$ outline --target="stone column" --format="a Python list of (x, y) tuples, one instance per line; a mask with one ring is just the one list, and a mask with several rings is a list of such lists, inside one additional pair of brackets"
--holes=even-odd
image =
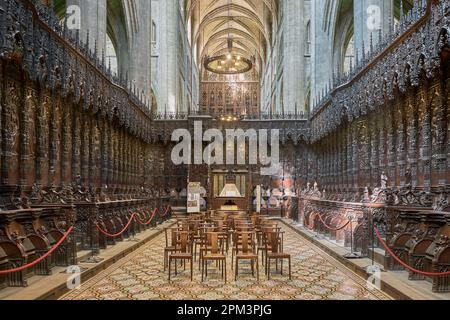
[(97, 56), (101, 59), (103, 54), (106, 50), (107, 22), (107, 0), (67, 0), (66, 3), (68, 9), (74, 5), (78, 6), (80, 9), (81, 20), (80, 21), (80, 39), (84, 44), (87, 38), (87, 34), (89, 31), (89, 47), (93, 52), (95, 49), (95, 45), (97, 42)]
[(130, 72), (129, 77), (135, 84), (139, 94), (143, 94), (147, 101), (150, 99), (151, 89), (151, 30), (152, 26), (151, 1), (147, 0), (135, 0), (136, 10), (138, 17), (138, 30), (132, 36), (130, 40), (130, 59), (129, 63), (130, 67), (129, 72)]
[(296, 105), (300, 107), (304, 106), (305, 96), (303, 89), (305, 80), (304, 77), (304, 22), (304, 0), (285, 0), (283, 5), (284, 11), (284, 61), (288, 69), (284, 76), (284, 111), (287, 113), (295, 113)]
[(158, 37), (160, 38), (159, 45), (158, 70), (157, 69), (159, 90), (158, 99), (158, 111), (164, 114), (167, 106), (167, 112), (177, 112), (177, 94), (178, 72), (178, 52), (179, 48), (178, 39), (178, 23), (179, 19), (178, 10), (178, 1), (174, 0), (167, 0), (165, 1), (158, 1), (158, 15), (153, 14), (155, 20), (159, 28)]
[(363, 42), (364, 44), (364, 52), (367, 53), (370, 51), (370, 45), (371, 33), (372, 35), (372, 42), (375, 47), (379, 41), (379, 33), (381, 29), (383, 35), (388, 33), (390, 28), (393, 26), (393, 0), (359, 0), (357, 1), (353, 1), (354, 5), (354, 31), (355, 49), (360, 53), (359, 57), (362, 57)]

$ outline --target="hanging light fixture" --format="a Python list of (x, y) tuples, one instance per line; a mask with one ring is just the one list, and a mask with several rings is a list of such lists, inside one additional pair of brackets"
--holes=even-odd
[[(240, 55), (233, 53), (234, 43), (233, 38), (230, 33), (228, 33), (227, 44), (228, 53), (219, 56), (209, 57), (205, 58), (204, 66), (208, 71), (219, 74), (230, 75), (240, 74), (245, 73), (249, 71), (253, 68), (253, 62), (249, 59), (245, 58)], [(231, 29), (230, 21), (234, 20), (231, 15), (231, 5), (233, 1), (229, 0), (228, 9), (228, 29)]]

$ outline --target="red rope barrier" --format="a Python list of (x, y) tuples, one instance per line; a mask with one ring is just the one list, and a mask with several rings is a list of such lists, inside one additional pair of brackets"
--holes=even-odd
[(39, 263), (45, 259), (57, 249), (67, 238), (72, 231), (73, 231), (74, 227), (73, 226), (68, 229), (68, 230), (63, 236), (55, 245), (53, 248), (48, 251), (48, 252), (38, 259), (28, 264), (14, 269), (8, 270), (0, 270), (0, 274), (6, 274), (15, 273), (31, 267)]
[(343, 226), (339, 228), (335, 228), (328, 226), (326, 222), (323, 220), (322, 216), (318, 214), (320, 220), (325, 227), (331, 231), (338, 231), (342, 230), (347, 227), (350, 223), (352, 221), (349, 221)]
[(426, 272), (419, 270), (416, 269), (410, 266), (405, 263), (397, 256), (393, 253), (393, 252), (384, 241), (381, 237), (381, 236), (378, 229), (374, 228), (375, 232), (378, 239), (388, 253), (399, 263), (406, 268), (415, 273), (420, 274), (426, 276), (434, 277), (445, 276), (450, 276), (450, 271), (448, 272), (440, 273)]
[(136, 215), (134, 212), (133, 214), (128, 222), (124, 228), (119, 232), (115, 234), (111, 234), (106, 231), (102, 230), (98, 224), (96, 226), (98, 230), (98, 231), (107, 236), (113, 238), (119, 237), (121, 235), (128, 229)]
[(148, 222), (142, 222), (138, 216), (136, 214), (136, 221), (142, 225), (146, 226), (150, 224), (154, 219), (156, 215), (157, 211), (156, 209), (155, 209), (152, 214)]

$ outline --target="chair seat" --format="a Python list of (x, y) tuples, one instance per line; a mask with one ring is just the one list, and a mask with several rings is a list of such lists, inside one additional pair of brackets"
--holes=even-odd
[(258, 255), (254, 254), (239, 254), (235, 257), (238, 259), (258, 259), (259, 257)]
[(206, 260), (215, 260), (226, 259), (226, 256), (221, 254), (208, 254), (203, 257)]
[(286, 258), (286, 259), (291, 257), (291, 255), (290, 254), (282, 253), (268, 253), (268, 258)]
[(193, 258), (192, 254), (184, 253), (177, 253), (170, 255), (170, 258), (173, 259), (189, 259)]

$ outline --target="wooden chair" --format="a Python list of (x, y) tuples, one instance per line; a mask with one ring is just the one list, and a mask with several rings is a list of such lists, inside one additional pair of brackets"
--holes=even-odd
[(178, 275), (177, 262), (179, 260), (186, 262), (186, 260), (190, 261), (191, 281), (193, 281), (193, 258), (192, 241), (188, 232), (180, 232), (178, 236), (179, 238), (179, 244), (177, 241), (175, 247), (175, 252), (169, 256), (169, 282), (171, 279), (171, 269), (172, 261), (175, 260), (175, 275)]
[(200, 242), (198, 245), (196, 242), (195, 246), (194, 251), (196, 254), (197, 247), (199, 244), (200, 249), (199, 250), (199, 261), (198, 263), (199, 271), (201, 271), (201, 263), (203, 256), (206, 252), (210, 251), (211, 247), (210, 243), (210, 239), (208, 238), (208, 234), (216, 231), (216, 227), (211, 224), (208, 223), (203, 225), (200, 231)]
[[(271, 249), (271, 243), (269, 243), (267, 235), (274, 232), (283, 235), (283, 234), (280, 227), (274, 226), (262, 226), (259, 232), (257, 232), (258, 247), (257, 251), (258, 257), (261, 253), (261, 260), (263, 265), (265, 266), (266, 259), (265, 257), (267, 254)], [(279, 237), (279, 251), (283, 251), (283, 237)]]
[(266, 246), (266, 273), (268, 277), (268, 280), (270, 280), (271, 272), (271, 261), (276, 260), (277, 271), (278, 269), (278, 261), (282, 260), (281, 261), (281, 275), (283, 275), (283, 260), (288, 260), (289, 264), (289, 279), (292, 280), (291, 267), (291, 255), (283, 252), (284, 251), (280, 250), (283, 246), (282, 243), (280, 246), (281, 236), (281, 232), (266, 232), (267, 239)]
[(256, 254), (254, 237), (254, 233), (244, 232), (239, 234), (239, 238), (241, 239), (241, 243), (237, 242), (235, 250), (236, 250), (236, 254), (235, 279), (237, 282), (239, 267), (239, 261), (244, 260), (249, 260), (251, 263), (252, 275), (255, 276), (255, 261), (256, 263), (257, 282), (259, 280), (259, 258), (257, 254)]
[(166, 245), (164, 249), (164, 272), (167, 270), (169, 253), (173, 253), (176, 252), (177, 234), (179, 230), (176, 228), (168, 228), (166, 229), (165, 230), (165, 237)]
[(207, 279), (208, 273), (208, 261), (215, 261), (219, 263), (219, 268), (221, 268), (222, 274), (222, 279), (224, 279), (226, 284), (227, 282), (226, 257), (223, 253), (223, 248), (220, 248), (220, 233), (216, 232), (212, 232), (207, 234), (208, 241), (210, 246), (209, 252), (202, 256), (202, 283), (206, 277)]
[(191, 220), (189, 223), (189, 230), (191, 237), (193, 241), (194, 249), (194, 260), (196, 259), (196, 255), (197, 247), (201, 245), (201, 225), (203, 224), (203, 220)]
[(226, 221), (220, 220), (214, 220), (213, 222), (217, 229), (217, 231), (219, 234), (219, 241), (221, 242), (221, 246), (224, 242), (225, 244), (225, 249), (227, 254), (229, 252), (230, 236), (230, 232), (227, 224)]

